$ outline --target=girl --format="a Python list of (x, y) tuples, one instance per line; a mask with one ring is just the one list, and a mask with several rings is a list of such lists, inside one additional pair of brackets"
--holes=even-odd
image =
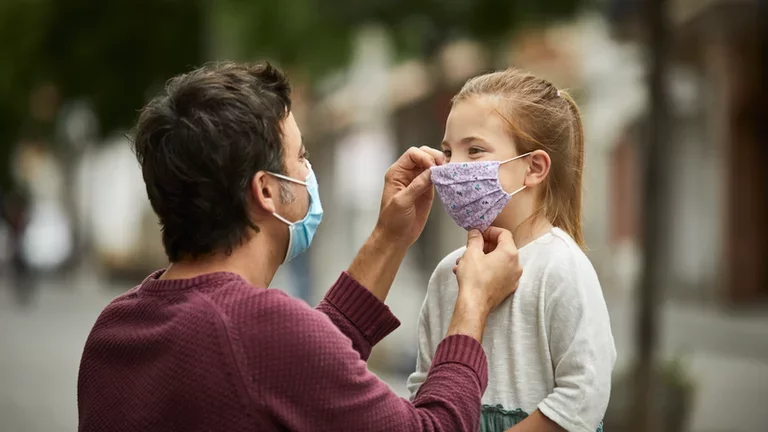
[[(516, 292), (489, 317), (483, 344), (488, 357), (489, 385), (483, 399), (481, 431), (600, 431), (609, 398), (611, 377), (616, 355), (607, 309), (596, 273), (585, 254), (581, 226), (582, 173), (584, 161), (583, 129), (578, 109), (571, 97), (547, 81), (514, 69), (471, 78), (454, 98), (442, 146), (449, 163), (432, 169), (432, 180), (445, 209), (462, 228), (485, 231), (491, 224), (512, 231), (524, 271)], [(420, 316), (417, 370), (410, 376), (408, 386), (413, 399), (429, 370), (435, 349), (447, 330), (459, 287), (452, 270), (464, 252), (461, 248), (443, 259), (432, 274)]]

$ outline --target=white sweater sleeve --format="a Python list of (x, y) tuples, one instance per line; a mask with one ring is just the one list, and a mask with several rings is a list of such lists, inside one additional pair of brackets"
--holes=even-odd
[(418, 349), (416, 366), (416, 370), (409, 377), (407, 381), (407, 387), (410, 393), (410, 399), (413, 401), (420, 387), (426, 378), (432, 363), (433, 355), (436, 349), (436, 344), (440, 342), (432, 340), (432, 334), (429, 321), (431, 305), (430, 298), (430, 292), (434, 289), (438, 289), (434, 285), (434, 273), (429, 282), (426, 296), (419, 315), (418, 330)]
[(555, 388), (537, 407), (542, 413), (568, 431), (595, 432), (602, 420), (608, 405), (612, 372), (616, 357), (616, 352), (610, 326), (610, 320), (599, 282), (591, 264), (582, 262), (547, 270), (547, 301), (545, 316), (554, 371)]

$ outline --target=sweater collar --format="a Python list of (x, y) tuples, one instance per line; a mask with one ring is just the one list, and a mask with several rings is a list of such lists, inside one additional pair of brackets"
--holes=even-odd
[(200, 275), (192, 278), (182, 279), (159, 279), (167, 269), (160, 269), (149, 275), (141, 284), (141, 289), (149, 292), (185, 290), (207, 285), (219, 285), (223, 283), (235, 281), (240, 281), (247, 284), (247, 282), (240, 276), (234, 273), (228, 272), (216, 272)]

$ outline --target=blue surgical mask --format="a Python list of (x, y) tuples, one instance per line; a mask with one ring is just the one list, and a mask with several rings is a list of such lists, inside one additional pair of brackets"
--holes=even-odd
[(288, 262), (300, 254), (308, 249), (323, 217), (323, 211), (320, 199), (318, 185), (316, 177), (308, 160), (306, 163), (309, 173), (305, 181), (297, 180), (280, 174), (270, 173), (269, 174), (280, 179), (305, 186), (308, 190), (310, 203), (307, 213), (302, 220), (295, 222), (291, 222), (276, 213), (272, 214), (278, 219), (288, 225), (289, 229), (289, 243), (286, 256), (283, 262)]

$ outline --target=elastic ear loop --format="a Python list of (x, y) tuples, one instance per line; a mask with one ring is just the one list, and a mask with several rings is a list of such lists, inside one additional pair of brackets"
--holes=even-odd
[[(287, 176), (270, 172), (266, 172), (269, 174), (279, 179), (291, 182), (302, 185), (306, 187), (307, 183)], [(291, 222), (286, 219), (275, 212), (273, 212), (272, 215), (289, 226), (295, 225), (295, 222)]]
[(307, 184), (305, 181), (301, 181), (287, 176), (275, 173), (270, 172), (266, 172), (269, 174), (275, 177), (280, 179), (298, 184), (305, 186), (307, 186)]
[[(528, 153), (523, 154), (500, 162), (500, 165), (509, 162), (528, 156), (532, 154), (532, 152), (528, 152)], [(522, 187), (509, 194), (511, 196), (516, 194), (525, 189), (528, 186), (523, 185)]]
[(500, 162), (500, 165), (503, 164), (531, 155), (533, 152), (529, 152), (524, 154), (523, 154)]

